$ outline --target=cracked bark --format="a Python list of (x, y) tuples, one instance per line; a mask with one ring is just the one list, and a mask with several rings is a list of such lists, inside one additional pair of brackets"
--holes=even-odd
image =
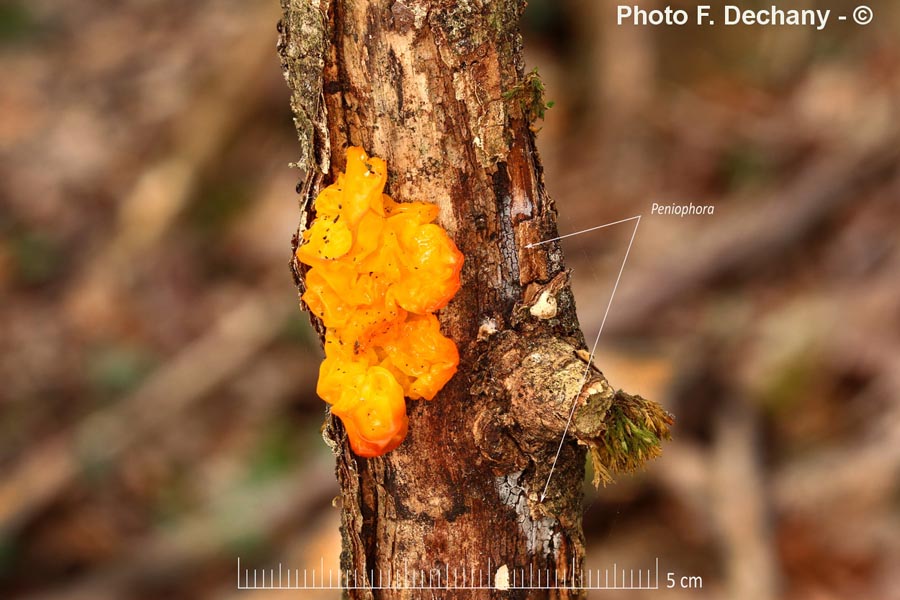
[[(559, 572), (560, 580), (581, 569), (584, 551), (581, 517), (586, 445), (597, 445), (608, 428), (604, 417), (617, 398), (598, 369), (587, 370), (585, 346), (560, 248), (555, 242), (528, 249), (525, 245), (557, 236), (555, 207), (545, 192), (533, 135), (534, 98), (526, 91), (518, 23), (524, 4), (518, 0), (458, 2), (447, 0), (284, 0), (279, 45), (307, 175), (300, 185), (301, 230), (310, 222), (314, 196), (344, 165), (345, 147), (355, 144), (388, 161), (388, 193), (399, 201), (426, 200), (440, 207), (440, 220), (465, 256), (461, 291), (439, 315), (444, 333), (457, 342), (461, 357), (459, 372), (433, 402), (408, 401), (409, 436), (397, 450), (376, 459), (361, 459), (351, 454), (339, 420), (328, 417), (324, 434), (335, 451), (342, 494), (342, 571), (355, 575), (357, 584), (386, 585), (387, 573), (420, 579), (475, 577), (492, 586), (495, 568), (505, 564), (511, 573)], [(576, 590), (491, 590), (491, 598), (580, 598)], [(347, 593), (352, 598), (422, 598), (420, 591), (358, 589)], [(539, 501), (571, 409), (578, 405), (544, 502)], [(295, 261), (291, 265), (299, 288), (303, 290), (303, 267)], [(472, 598), (471, 592), (442, 591), (440, 598)]]

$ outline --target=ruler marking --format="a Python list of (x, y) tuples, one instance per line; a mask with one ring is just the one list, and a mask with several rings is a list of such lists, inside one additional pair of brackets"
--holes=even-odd
[[(474, 576), (474, 566), (467, 568), (462, 564), (462, 582), (459, 576), (460, 566), (454, 566), (454, 577), (450, 579), (449, 562), (445, 562), (443, 569), (437, 564), (426, 573), (424, 568), (412, 569), (411, 578), (407, 562), (404, 566), (404, 575), (402, 579), (393, 575), (393, 565), (388, 565), (386, 578), (384, 569), (378, 569), (377, 579), (373, 568), (367, 573), (354, 570), (352, 583), (350, 579), (350, 572), (339, 571), (337, 582), (334, 577), (334, 569), (330, 567), (328, 581), (324, 577), (324, 557), (320, 562), (320, 576), (316, 578), (316, 569), (312, 569), (311, 582), (309, 570), (304, 568), (302, 582), (300, 576), (300, 570), (287, 568), (287, 577), (285, 582), (285, 564), (279, 561), (277, 579), (274, 568), (253, 568), (253, 582), (250, 581), (250, 568), (244, 566), (244, 561), (239, 557), (236, 577), (238, 590), (361, 590), (365, 589), (378, 590), (404, 589), (415, 590), (495, 590), (495, 575), (492, 557), (488, 560), (489, 571), (480, 568), (478, 582)], [(596, 569), (596, 581), (594, 575), (594, 569), (587, 569), (587, 579), (584, 567), (576, 569), (574, 560), (562, 569), (555, 569), (551, 580), (549, 568), (539, 568), (535, 582), (533, 562), (529, 566), (527, 578), (524, 567), (512, 567), (509, 589), (530, 590), (659, 590), (659, 557), (655, 557), (654, 568), (638, 568), (635, 582), (635, 568), (618, 568), (618, 563), (612, 563), (613, 578), (610, 582), (609, 569)]]

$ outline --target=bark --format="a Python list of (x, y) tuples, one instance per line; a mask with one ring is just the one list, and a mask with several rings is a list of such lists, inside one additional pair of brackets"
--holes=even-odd
[[(524, 4), (518, 0), (456, 2), (449, 0), (284, 0), (279, 49), (292, 98), (306, 176), (300, 186), (301, 230), (309, 223), (315, 195), (344, 165), (345, 147), (355, 144), (388, 161), (388, 193), (399, 201), (426, 200), (440, 207), (440, 220), (465, 256), (461, 291), (439, 315), (444, 333), (457, 343), (461, 357), (459, 372), (433, 402), (408, 401), (409, 435), (401, 447), (378, 459), (361, 459), (351, 454), (339, 420), (328, 417), (325, 434), (335, 451), (342, 494), (342, 571), (350, 576), (351, 598), (423, 598), (422, 590), (372, 590), (368, 586), (401, 585), (463, 583), (493, 585), (495, 573), (503, 564), (521, 585), (521, 574), (558, 573), (561, 589), (490, 591), (490, 598), (573, 598), (582, 594), (563, 587), (581, 568), (585, 549), (581, 523), (586, 446), (594, 446), (595, 460), (609, 427), (608, 411), (619, 399), (596, 368), (590, 369), (559, 244), (526, 245), (557, 236), (555, 208), (544, 190), (531, 122), (543, 111), (540, 80), (524, 73), (518, 23)], [(571, 410), (578, 404), (544, 501), (541, 495)], [(440, 591), (440, 598), (472, 598), (472, 591)], [(302, 291), (302, 264), (291, 264)]]

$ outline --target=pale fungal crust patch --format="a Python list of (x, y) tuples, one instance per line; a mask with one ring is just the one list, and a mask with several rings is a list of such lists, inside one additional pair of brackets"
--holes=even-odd
[(481, 322), (477, 335), (477, 341), (483, 341), (498, 332), (497, 322), (494, 318), (488, 317)]
[(546, 283), (532, 283), (528, 285), (523, 295), (523, 306), (528, 308), (530, 315), (538, 319), (547, 320), (556, 318), (559, 313), (559, 296), (568, 284), (568, 275), (567, 271), (562, 271)]
[(558, 310), (557, 300), (550, 290), (543, 290), (535, 303), (530, 307), (529, 311), (532, 316), (541, 319), (551, 319), (557, 316)]
[(530, 553), (546, 557), (551, 555), (555, 548), (559, 548), (559, 540), (555, 538), (555, 532), (558, 526), (558, 521), (550, 516), (533, 514), (530, 505), (536, 498), (529, 498), (528, 492), (523, 486), (522, 475), (522, 470), (495, 478), (497, 489), (501, 501), (515, 512), (518, 524), (522, 533), (528, 541), (527, 549)]
[(492, 167), (507, 153), (508, 144), (504, 136), (507, 113), (503, 100), (483, 98), (482, 90), (493, 85), (499, 85), (498, 81), (483, 81), (481, 77), (497, 77), (490, 71), (465, 69), (453, 73), (454, 92), (456, 100), (464, 101), (468, 98), (477, 98), (480, 110), (469, 114), (469, 126), (473, 134), (473, 143), (479, 163), (484, 167)]
[(595, 381), (585, 388), (583, 395), (588, 397), (599, 394), (605, 394), (609, 393), (610, 388), (605, 379), (600, 379)]

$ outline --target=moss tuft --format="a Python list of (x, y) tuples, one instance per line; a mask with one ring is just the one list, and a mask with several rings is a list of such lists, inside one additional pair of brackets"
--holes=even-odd
[(613, 482), (613, 473), (625, 473), (635, 471), (643, 466), (645, 462), (661, 455), (661, 440), (670, 439), (670, 428), (674, 423), (674, 418), (657, 403), (638, 396), (633, 396), (619, 390), (616, 394), (615, 398), (607, 413), (605, 432), (597, 442), (590, 445), (594, 474), (593, 484), (598, 487)]
[(529, 123), (535, 123), (538, 119), (543, 120), (547, 111), (554, 105), (553, 101), (545, 101), (544, 97), (545, 87), (536, 67), (527, 74), (521, 82), (502, 94), (503, 100), (519, 99), (522, 111)]

